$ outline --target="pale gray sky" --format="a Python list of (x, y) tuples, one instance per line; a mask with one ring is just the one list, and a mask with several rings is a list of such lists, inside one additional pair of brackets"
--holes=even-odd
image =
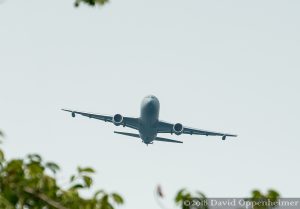
[[(0, 6), (0, 127), (7, 135), (4, 146), (8, 157), (22, 156), (34, 152), (41, 153), (46, 159), (58, 162), (63, 168), (59, 177), (63, 182), (74, 171), (77, 165), (91, 165), (97, 170), (96, 187), (120, 192), (126, 199), (125, 209), (141, 208), (148, 209), (159, 208), (153, 197), (153, 190), (159, 182), (167, 194), (167, 205), (171, 206), (176, 191), (185, 186), (193, 191), (197, 189), (212, 197), (247, 196), (252, 189), (257, 188), (265, 191), (269, 188), (276, 188), (284, 197), (299, 196), (300, 101), (299, 97), (300, 39), (300, 1), (205, 1), (191, 0), (187, 1), (171, 0), (113, 0), (103, 8), (90, 8), (83, 5), (77, 10), (72, 5), (74, 1), (48, 0), (5, 0)], [(113, 134), (113, 130), (126, 130), (100, 121), (78, 117), (74, 120), (60, 108), (72, 108), (85, 111), (109, 114), (119, 113), (130, 116), (138, 116), (141, 99), (148, 94), (154, 94), (160, 99), (161, 107), (160, 117), (165, 120), (203, 129), (236, 133), (240, 137), (223, 142), (219, 137), (185, 136), (168, 138), (183, 139), (184, 144), (157, 143), (148, 147), (135, 139)]]

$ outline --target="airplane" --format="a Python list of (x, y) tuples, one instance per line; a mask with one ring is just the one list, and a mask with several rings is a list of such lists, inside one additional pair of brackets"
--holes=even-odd
[(77, 111), (66, 109), (61, 109), (64, 111), (70, 112), (72, 117), (76, 117), (76, 114), (91, 118), (108, 122), (112, 123), (116, 126), (120, 126), (127, 127), (137, 130), (140, 134), (133, 133), (114, 131), (114, 133), (128, 136), (132, 137), (141, 138), (143, 143), (145, 143), (148, 147), (148, 144), (153, 144), (154, 141), (168, 142), (177, 143), (184, 143), (181, 141), (164, 138), (156, 136), (159, 133), (167, 133), (179, 135), (184, 134), (196, 135), (217, 136), (221, 136), (224, 141), (227, 136), (232, 137), (237, 137), (237, 135), (210, 131), (199, 129), (190, 128), (182, 125), (181, 123), (171, 123), (159, 120), (159, 116), (160, 104), (158, 99), (152, 95), (150, 95), (145, 97), (142, 101), (141, 106), (140, 117), (126, 117), (120, 114), (110, 115), (103, 115)]

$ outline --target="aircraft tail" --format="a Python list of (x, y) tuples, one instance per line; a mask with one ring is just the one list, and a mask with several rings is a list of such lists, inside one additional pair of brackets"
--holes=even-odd
[[(165, 138), (159, 137), (157, 137), (153, 140), (158, 141), (166, 142), (177, 143), (183, 143), (183, 142), (175, 140)], [(124, 132), (122, 132), (114, 131), (114, 133), (122, 135), (130, 136), (131, 137), (140, 138), (139, 134)]]
[(139, 134), (130, 133), (124, 132), (113, 131), (115, 132), (113, 133), (124, 135), (133, 137), (140, 138)]
[(157, 137), (156, 136), (155, 141), (169, 142), (176, 143), (184, 143), (181, 141), (179, 141), (165, 138)]

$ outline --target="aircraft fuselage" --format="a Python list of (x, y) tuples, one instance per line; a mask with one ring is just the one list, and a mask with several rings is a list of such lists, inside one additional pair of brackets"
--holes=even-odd
[(139, 132), (140, 136), (144, 143), (149, 144), (156, 138), (157, 134), (157, 127), (158, 123), (159, 115), (160, 104), (158, 99), (154, 96), (151, 95), (146, 97), (142, 100), (141, 107), (141, 109), (139, 125)]

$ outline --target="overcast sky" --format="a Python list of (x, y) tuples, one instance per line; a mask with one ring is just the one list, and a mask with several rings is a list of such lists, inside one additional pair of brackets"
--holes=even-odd
[[(146, 209), (159, 208), (153, 196), (155, 185), (161, 184), (167, 196), (165, 204), (172, 207), (175, 193), (183, 187), (203, 191), (208, 197), (243, 197), (249, 195), (252, 189), (257, 188), (266, 191), (270, 188), (275, 188), (285, 197), (299, 197), (300, 119), (299, 74), (300, 62), (300, 1), (291, 1), (207, 1), (191, 0), (187, 1), (171, 0), (113, 0), (102, 8), (91, 8), (84, 5), (75, 10), (72, 0), (4, 0), (0, 5), (0, 127), (6, 134), (4, 149), (9, 157), (24, 157), (27, 153), (38, 152), (47, 160), (58, 162), (63, 167), (59, 179), (64, 183), (78, 165), (94, 167), (97, 171), (95, 189), (100, 188), (121, 193), (126, 201), (125, 209), (141, 208)], [(121, 113), (125, 116), (139, 116), (140, 102), (147, 94), (154, 94), (159, 98), (161, 106), (160, 119), (172, 122), (179, 122), (192, 127), (238, 134), (238, 138), (223, 141), (218, 137), (190, 136), (166, 136), (170, 138), (184, 140), (183, 144), (157, 142), (148, 147), (137, 139), (113, 134), (113, 130), (134, 131), (78, 116), (74, 119), (59, 109), (68, 108), (105, 114)]]

